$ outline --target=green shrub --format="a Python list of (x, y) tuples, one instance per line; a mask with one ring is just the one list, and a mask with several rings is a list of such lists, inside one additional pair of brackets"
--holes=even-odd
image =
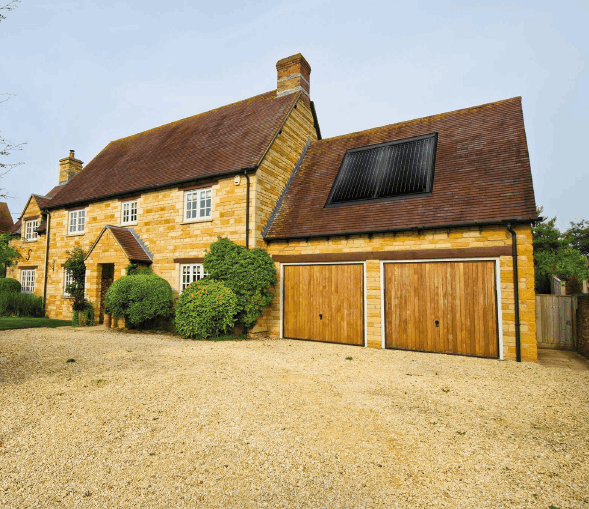
[(246, 330), (253, 327), (265, 308), (272, 302), (272, 289), (276, 283), (276, 271), (273, 260), (263, 248), (256, 248), (248, 250), (225, 238), (221, 238), (216, 242), (210, 245), (210, 251), (205, 254), (204, 267), (210, 278), (221, 281), (234, 292), (237, 298), (237, 321), (243, 325)]
[(158, 319), (168, 317), (170, 310), (173, 305), (173, 294), (169, 283), (159, 276), (139, 274), (140, 275), (125, 276), (113, 282), (105, 296), (106, 312), (116, 317), (124, 317), (128, 328), (151, 328), (155, 326)]
[(184, 289), (176, 304), (175, 319), (176, 331), (185, 338), (204, 339), (218, 336), (224, 333), (234, 325), (237, 312), (237, 298), (233, 291), (221, 282), (208, 278), (193, 283)]
[(0, 295), (0, 316), (34, 317), (40, 317), (44, 316), (43, 303), (43, 298), (27, 293), (1, 292)]
[(138, 263), (130, 263), (125, 269), (126, 275), (136, 275), (140, 274), (147, 275), (153, 275), (153, 271), (151, 267), (151, 266), (140, 268)]
[(84, 306), (82, 310), (74, 310), (72, 320), (72, 326), (76, 327), (79, 326), (90, 326), (94, 325), (94, 311), (93, 307), (90, 302), (85, 302)]
[(6, 292), (19, 293), (21, 290), (21, 285), (16, 279), (8, 278), (0, 278), (0, 293)]

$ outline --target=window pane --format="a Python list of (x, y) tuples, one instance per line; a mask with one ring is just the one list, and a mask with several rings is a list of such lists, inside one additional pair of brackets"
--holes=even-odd
[(83, 232), (84, 230), (85, 216), (85, 212), (84, 210), (80, 210), (78, 213), (78, 232)]

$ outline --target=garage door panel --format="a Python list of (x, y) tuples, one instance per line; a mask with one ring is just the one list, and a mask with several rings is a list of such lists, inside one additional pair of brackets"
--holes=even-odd
[(497, 358), (498, 354), (497, 337), (497, 316), (494, 261), (466, 261), (455, 262), (393, 263), (385, 264), (385, 342), (387, 347), (423, 351), (469, 355)]
[(283, 306), (284, 336), (290, 338), (363, 345), (364, 339), (363, 265), (358, 264), (342, 265), (327, 265), (318, 265), (284, 266), (284, 302)]

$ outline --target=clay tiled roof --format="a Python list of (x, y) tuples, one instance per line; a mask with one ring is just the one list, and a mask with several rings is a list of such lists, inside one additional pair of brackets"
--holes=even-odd
[[(314, 142), (310, 146), (279, 207), (265, 237), (271, 239), (408, 229), (456, 224), (471, 224), (519, 219), (530, 220), (536, 217), (536, 211), (531, 172), (520, 97)], [(346, 151), (350, 149), (427, 134), (438, 132), (438, 138), (432, 194), (399, 199), (324, 207)]]
[(19, 233), (22, 225), (22, 222), (20, 218), (12, 227), (9, 232), (11, 234), (15, 235)]
[(39, 208), (39, 209), (44, 210), (49, 204), (52, 198), (48, 196), (39, 195), (35, 194), (31, 194), (35, 199)]
[(131, 229), (113, 226), (107, 226), (110, 230), (119, 244), (125, 252), (129, 260), (150, 263), (152, 261), (150, 256), (143, 247), (134, 233)]
[(79, 174), (75, 176), (54, 195), (49, 208), (56, 208), (67, 204), (94, 200), (111, 196), (240, 170), (258, 165), (298, 99), (299, 93), (276, 98), (276, 90), (261, 95), (112, 142), (99, 153)]
[(46, 197), (51, 198), (57, 194), (57, 192), (61, 190), (63, 186), (64, 185), (58, 185), (54, 187), (49, 191), (49, 192), (45, 194)]
[(127, 257), (131, 261), (136, 261), (146, 263), (152, 263), (152, 258), (147, 249), (133, 229), (110, 225), (106, 225), (98, 236), (94, 243), (87, 253), (86, 256), (87, 259), (98, 244), (103, 235), (106, 230), (110, 230)]
[(6, 202), (0, 202), (0, 233), (9, 232), (12, 228), (14, 224), (12, 219), (8, 205)]

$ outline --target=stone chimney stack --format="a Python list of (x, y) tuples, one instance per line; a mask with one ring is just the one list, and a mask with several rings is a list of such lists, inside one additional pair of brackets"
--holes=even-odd
[(68, 157), (59, 160), (59, 184), (63, 184), (69, 181), (73, 176), (77, 174), (82, 170), (83, 166), (83, 162), (80, 160), (75, 158), (75, 150), (70, 150)]
[(311, 67), (302, 54), (298, 54), (279, 60), (276, 65), (277, 71), (277, 97), (301, 91), (308, 104), (310, 100), (310, 79)]

